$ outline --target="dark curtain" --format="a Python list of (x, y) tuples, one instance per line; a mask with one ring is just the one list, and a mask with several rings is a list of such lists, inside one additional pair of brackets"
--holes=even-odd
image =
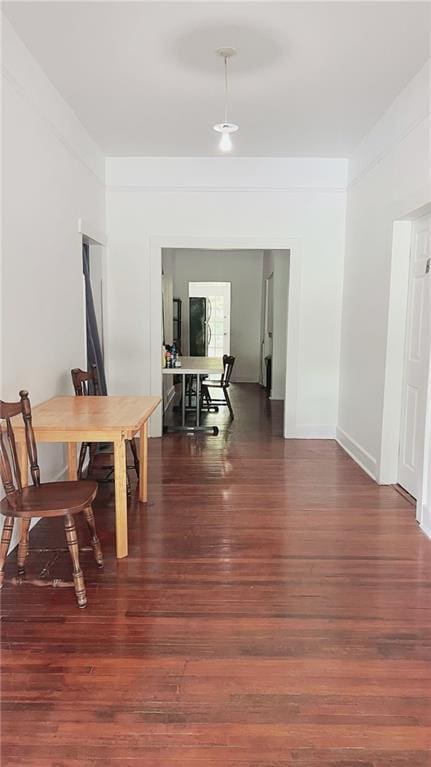
[(107, 391), (106, 381), (103, 358), (98, 330), (90, 277), (90, 260), (89, 245), (83, 242), (83, 268), (85, 287), (86, 313), (87, 362), (88, 370), (94, 364), (96, 365), (100, 390), (101, 394), (106, 395)]

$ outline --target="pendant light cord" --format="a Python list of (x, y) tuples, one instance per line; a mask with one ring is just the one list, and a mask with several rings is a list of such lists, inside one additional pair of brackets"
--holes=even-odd
[(226, 123), (228, 122), (227, 118), (228, 112), (228, 71), (227, 56), (224, 56), (225, 74), (225, 105), (224, 122)]

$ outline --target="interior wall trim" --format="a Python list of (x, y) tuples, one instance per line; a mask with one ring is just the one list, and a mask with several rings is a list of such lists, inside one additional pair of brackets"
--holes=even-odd
[(289, 434), (289, 438), (298, 439), (322, 439), (326, 440), (331, 439), (335, 439), (336, 433), (336, 429), (335, 425), (324, 425), (296, 424), (293, 432)]
[(165, 193), (188, 192), (193, 193), (200, 192), (198, 193), (207, 192), (212, 193), (217, 192), (225, 194), (231, 192), (246, 193), (259, 193), (263, 192), (280, 194), (281, 193), (290, 193), (295, 194), (300, 193), (309, 194), (311, 192), (318, 194), (341, 195), (345, 195), (346, 189), (342, 187), (293, 186), (239, 186), (232, 185), (226, 186), (215, 186), (205, 185), (185, 186), (177, 185), (173, 186), (167, 185), (160, 186), (154, 185), (146, 185), (138, 184), (122, 185), (109, 184), (105, 188), (110, 191), (138, 192)]
[(373, 480), (377, 482), (378, 470), (377, 460), (367, 451), (350, 435), (345, 432), (341, 427), (337, 426), (336, 431), (336, 440), (338, 443), (345, 451)]

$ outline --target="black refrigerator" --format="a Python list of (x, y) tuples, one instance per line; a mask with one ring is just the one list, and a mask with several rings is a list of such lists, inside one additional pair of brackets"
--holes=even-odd
[(207, 319), (207, 299), (204, 297), (189, 297), (189, 342), (190, 356), (207, 356), (208, 346), (208, 340), (209, 328)]

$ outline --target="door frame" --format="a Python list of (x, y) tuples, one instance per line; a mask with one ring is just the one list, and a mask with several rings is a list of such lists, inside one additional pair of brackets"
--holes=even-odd
[[(282, 250), (290, 252), (289, 293), (287, 329), (286, 379), (283, 436), (287, 438), (297, 436), (297, 404), (299, 357), (300, 305), (302, 237), (275, 238), (267, 237), (223, 237), (181, 236), (163, 235), (150, 237), (150, 313), (151, 317), (150, 338), (150, 351), (151, 361), (150, 368), (151, 390), (156, 396), (161, 396), (162, 388), (162, 376), (160, 360), (162, 339), (162, 304), (161, 297), (162, 249), (169, 248), (215, 250)], [(162, 436), (162, 418), (158, 408), (152, 418), (151, 436)]]
[[(382, 432), (379, 469), (377, 480), (379, 484), (397, 484), (398, 480), (399, 453), (403, 404), (403, 392), (408, 295), (411, 251), (412, 222), (426, 215), (431, 215), (431, 203), (428, 203), (393, 221), (391, 273), (388, 314), (388, 324), (384, 389)], [(428, 379), (425, 383), (428, 391), (427, 405), (425, 415), (425, 447), (422, 474), (416, 506), (416, 519), (427, 534), (431, 536), (431, 520), (426, 519), (430, 512), (426, 507), (426, 498), (428, 478), (424, 470), (430, 460), (431, 424), (431, 404), (430, 399), (431, 375), (431, 354), (430, 356), (428, 374)], [(431, 278), (429, 288), (431, 292)]]

